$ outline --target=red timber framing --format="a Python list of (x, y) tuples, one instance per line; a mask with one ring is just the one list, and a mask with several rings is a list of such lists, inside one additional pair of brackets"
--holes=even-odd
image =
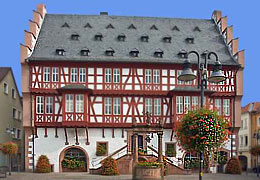
[[(143, 64), (119, 63), (115, 64), (107, 63), (95, 63), (87, 64), (66, 62), (66, 67), (61, 67), (61, 63), (53, 62), (51, 64), (46, 62), (30, 62), (31, 81), (30, 88), (33, 94), (34, 108), (34, 116), (35, 126), (40, 127), (84, 127), (88, 128), (95, 127), (101, 127), (126, 128), (131, 126), (134, 118), (139, 123), (145, 123), (144, 118), (145, 110), (145, 99), (151, 99), (154, 103), (155, 99), (160, 99), (161, 105), (160, 114), (156, 114), (152, 111), (152, 123), (157, 123), (161, 118), (165, 124), (165, 128), (174, 129), (174, 124), (182, 117), (185, 112), (181, 113), (176, 113), (176, 96), (199, 96), (199, 92), (171, 92), (178, 87), (184, 88), (186, 87), (197, 88), (197, 84), (196, 80), (189, 83), (178, 82), (177, 77), (183, 66), (178, 64), (173, 65), (159, 64)], [(207, 99), (206, 102), (211, 108), (215, 108), (215, 99), (221, 99), (221, 106), (223, 110), (224, 103), (224, 99), (230, 99), (230, 115), (225, 117), (229, 119), (232, 117), (232, 107), (236, 89), (236, 73), (237, 67), (222, 67), (227, 79), (223, 84), (209, 84), (208, 89), (211, 93), (206, 94)], [(75, 113), (75, 99), (78, 94), (84, 94), (84, 112), (80, 113)], [(79, 91), (69, 90), (59, 91), (63, 87), (69, 85), (83, 85), (88, 88), (92, 91)], [(67, 94), (73, 95), (74, 99), (73, 112), (66, 112), (66, 103), (65, 99)], [(45, 110), (45, 98), (50, 96), (53, 97), (53, 114), (47, 114)], [(44, 113), (37, 113), (36, 96), (43, 96), (44, 100)], [(111, 98), (112, 102), (111, 113), (105, 114), (105, 98)], [(114, 114), (114, 98), (120, 98), (120, 113)], [(110, 81), (106, 83), (106, 69), (110, 70), (111, 74)], [(47, 75), (46, 79), (44, 72), (46, 67), (49, 68)], [(72, 68), (76, 68), (73, 72), (76, 77), (72, 78)], [(150, 74), (150, 80), (147, 80), (146, 74)], [(85, 73), (82, 80), (82, 68)], [(119, 73), (119, 78), (115, 76), (115, 72)], [(154, 110), (154, 104), (152, 102), (152, 110)], [(190, 107), (193, 106), (191, 99)], [(193, 69), (197, 69), (194, 65)]]

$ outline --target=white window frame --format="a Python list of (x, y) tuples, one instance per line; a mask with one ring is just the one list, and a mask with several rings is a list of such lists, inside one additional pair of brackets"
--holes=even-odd
[(105, 97), (104, 99), (104, 103), (105, 115), (112, 115), (112, 98), (110, 97)]
[(66, 99), (65, 104), (65, 112), (68, 113), (73, 113), (74, 111), (74, 95), (72, 94), (66, 94), (65, 97), (65, 101)]
[(184, 109), (185, 113), (189, 113), (187, 112), (191, 110), (191, 105), (190, 96), (184, 96)]
[(86, 82), (86, 68), (79, 68), (79, 82), (84, 83)]
[[(177, 81), (178, 86), (179, 85), (183, 85), (184, 83), (184, 81), (178, 80)], [(177, 70), (177, 77), (182, 74), (182, 70)]]
[(154, 101), (154, 115), (156, 116), (160, 116), (161, 114), (161, 98), (155, 98)]
[(114, 76), (113, 81), (115, 83), (120, 83), (120, 69), (119, 68), (115, 68), (114, 70), (113, 68), (113, 78)]
[(14, 88), (12, 88), (11, 92), (12, 90), (12, 98), (15, 99), (16, 99), (16, 92)]
[(152, 114), (153, 113), (152, 110), (153, 110), (152, 107), (152, 98), (145, 98), (145, 113), (147, 113), (147, 112)]
[(112, 69), (110, 68), (106, 68), (105, 71), (105, 83), (111, 83), (112, 81)]
[(220, 115), (222, 114), (222, 104), (221, 99), (215, 99), (215, 104), (214, 102), (215, 106), (216, 110), (217, 108), (217, 114)]
[(147, 84), (151, 84), (152, 82), (152, 70), (150, 69), (145, 69), (145, 83)]
[(117, 97), (115, 98), (113, 98), (113, 105), (114, 111), (114, 115), (121, 115), (121, 98)]
[(70, 75), (71, 79), (70, 77), (70, 82), (75, 83), (79, 80), (76, 79), (78, 79), (77, 75), (78, 77), (78, 69), (76, 68), (71, 68), (70, 71), (71, 74)]
[(53, 114), (53, 97), (51, 96), (46, 96), (45, 99), (45, 113), (48, 114)]
[(158, 69), (154, 69), (153, 72), (153, 83), (156, 84), (160, 84), (160, 70)]
[(199, 107), (199, 97), (197, 96), (192, 96), (192, 108), (194, 109), (198, 109)]
[(176, 96), (176, 113), (179, 114), (183, 114), (183, 96)]
[[(21, 131), (22, 133), (21, 129), (18, 129), (17, 127), (16, 132), (16, 137), (17, 139), (21, 139)], [(18, 134), (18, 132), (19, 132), (19, 133)]]
[(52, 82), (59, 82), (59, 68), (57, 67), (52, 67)]
[(223, 99), (223, 111), (225, 116), (230, 116), (230, 99)]
[(36, 114), (43, 114), (44, 112), (44, 97), (42, 96), (36, 96)]
[(3, 90), (5, 94), (8, 94), (8, 85), (5, 81), (4, 84)]
[(84, 111), (84, 95), (82, 94), (77, 94), (75, 100), (76, 98), (76, 113), (83, 113)]
[(43, 67), (43, 82), (50, 82), (50, 67)]

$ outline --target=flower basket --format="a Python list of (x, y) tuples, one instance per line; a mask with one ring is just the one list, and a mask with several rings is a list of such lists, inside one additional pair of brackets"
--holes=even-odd
[(12, 142), (5, 142), (7, 143), (3, 143), (2, 146), (1, 150), (4, 154), (13, 155), (17, 154), (18, 150), (18, 145), (16, 143)]
[(102, 144), (98, 144), (97, 146), (96, 155), (99, 156), (105, 156), (107, 152), (107, 150), (106, 145)]
[(66, 157), (62, 162), (63, 171), (68, 171), (66, 172), (75, 171), (84, 171), (86, 170), (85, 165), (86, 167), (86, 163), (84, 161), (76, 159), (77, 158), (68, 158)]
[(228, 129), (230, 125), (228, 121), (223, 119), (221, 116), (217, 115), (217, 112), (212, 110), (201, 108), (201, 109), (190, 111), (187, 113), (179, 123), (177, 127), (177, 136), (179, 145), (185, 150), (189, 152), (202, 152), (206, 154), (215, 151), (224, 144), (228, 140), (228, 136), (230, 133)]

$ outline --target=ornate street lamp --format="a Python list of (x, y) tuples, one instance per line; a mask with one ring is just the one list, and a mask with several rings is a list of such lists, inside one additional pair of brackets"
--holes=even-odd
[[(13, 128), (9, 127), (8, 129), (7, 127), (5, 132), (11, 136), (9, 137), (13, 137), (14, 134), (15, 136), (15, 132)], [(10, 167), (8, 167), (9, 171), (9, 175), (11, 175), (11, 156), (9, 153), (9, 162), (8, 166)]]
[[(207, 81), (208, 81), (212, 83), (218, 83), (223, 81), (226, 79), (222, 71), (221, 72), (222, 67), (220, 62), (219, 62), (217, 54), (214, 52), (210, 52), (206, 51), (200, 56), (198, 52), (196, 51), (189, 51), (184, 57), (189, 58), (187, 57), (191, 54), (195, 54), (197, 57), (198, 64), (197, 65), (197, 75), (195, 75), (192, 71), (191, 66), (192, 66), (189, 60), (185, 60), (183, 69), (182, 73), (178, 76), (178, 80), (185, 81), (191, 81), (197, 78), (198, 80), (198, 88), (200, 88), (201, 92), (201, 108), (203, 108), (204, 104), (204, 91), (207, 87)], [(212, 55), (216, 56), (215, 57), (215, 62), (213, 66), (213, 71), (210, 76), (211, 77), (207, 77), (208, 60), (209, 60)], [(200, 152), (199, 174), (199, 180), (202, 180), (202, 176), (203, 158), (203, 154), (204, 153)], [(204, 62), (200, 62), (200, 57), (204, 58)]]

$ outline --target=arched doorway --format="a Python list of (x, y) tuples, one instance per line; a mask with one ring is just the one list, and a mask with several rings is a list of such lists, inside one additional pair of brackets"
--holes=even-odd
[(240, 163), (243, 171), (246, 171), (247, 169), (247, 157), (243, 155), (240, 155), (239, 158)]
[(88, 172), (89, 168), (89, 159), (87, 153), (83, 148), (79, 147), (71, 146), (73, 147), (68, 147), (63, 150), (60, 154), (60, 172)]

